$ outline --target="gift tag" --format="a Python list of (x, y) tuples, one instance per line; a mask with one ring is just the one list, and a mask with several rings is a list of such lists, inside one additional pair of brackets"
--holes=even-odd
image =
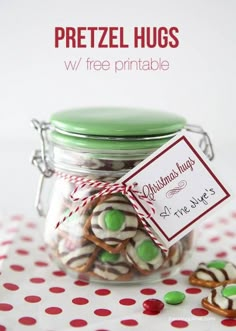
[[(182, 132), (148, 157), (125, 175), (118, 181), (128, 185), (137, 182), (135, 189), (141, 193), (139, 194), (132, 192), (133, 197), (137, 207), (143, 215), (147, 215), (146, 220), (165, 246), (169, 247), (189, 232), (214, 209), (230, 197), (230, 194), (216, 174), (212, 170), (207, 159), (201, 150), (190, 139), (185, 132)], [(149, 216), (150, 204), (154, 209), (153, 213)], [(141, 199), (143, 195), (146, 199)]]

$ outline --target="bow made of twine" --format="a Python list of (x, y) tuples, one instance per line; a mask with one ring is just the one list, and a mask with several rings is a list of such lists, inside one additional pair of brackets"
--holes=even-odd
[[(111, 194), (120, 193), (128, 198), (136, 212), (144, 227), (147, 232), (156, 245), (165, 252), (167, 252), (167, 248), (159, 241), (147, 223), (145, 219), (152, 217), (155, 213), (155, 209), (152, 202), (148, 200), (149, 199), (134, 188), (139, 184), (134, 183), (127, 185), (123, 183), (116, 183), (102, 182), (100, 181), (78, 176), (65, 174), (66, 173), (56, 172), (55, 174), (59, 177), (76, 185), (70, 196), (71, 200), (74, 202), (78, 202), (78, 204), (75, 208), (71, 210), (67, 216), (57, 223), (56, 228), (62, 223), (68, 219), (77, 212), (81, 211), (92, 202), (102, 196), (110, 195)], [(92, 188), (100, 190), (97, 193), (80, 198), (75, 196), (77, 191), (86, 188)], [(145, 214), (139, 205), (138, 200), (145, 201), (147, 208)]]

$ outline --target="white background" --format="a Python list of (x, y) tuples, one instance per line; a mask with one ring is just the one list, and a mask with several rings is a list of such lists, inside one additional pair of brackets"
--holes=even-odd
[[(96, 1), (60, 0), (0, 0), (0, 108), (1, 114), (0, 129), (1, 171), (0, 175), (1, 195), (0, 208), (3, 213), (25, 212), (33, 215), (33, 203), (38, 173), (29, 163), (30, 154), (37, 144), (37, 138), (30, 126), (30, 120), (35, 117), (39, 119), (48, 120), (51, 113), (63, 109), (84, 106), (113, 105), (161, 109), (185, 115), (189, 122), (202, 125), (209, 132), (214, 143), (216, 154), (215, 166), (230, 184), (232, 188), (236, 187), (234, 170), (236, 166), (235, 152), (236, 132), (235, 126), (236, 114), (235, 88), (236, 78), (236, 45), (235, 40), (236, 22), (235, 18), (236, 8), (236, 0), (178, 0), (113, 1), (105, 0)], [(124, 26), (128, 32), (135, 26), (162, 26), (178, 26), (180, 44), (177, 49), (85, 49), (54, 49), (54, 26)], [(170, 63), (170, 70), (166, 72), (124, 72), (117, 74), (110, 72), (66, 72), (63, 64), (64, 60), (76, 60), (80, 57), (88, 57), (108, 60), (132, 58), (166, 58)]]

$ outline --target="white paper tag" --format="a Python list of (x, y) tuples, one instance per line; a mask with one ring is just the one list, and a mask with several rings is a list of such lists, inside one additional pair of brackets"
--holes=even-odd
[[(230, 197), (230, 193), (211, 169), (207, 159), (200, 149), (194, 145), (186, 134), (180, 133), (148, 157), (125, 175), (118, 181), (128, 185), (134, 183), (138, 184), (135, 188), (150, 201), (151, 201), (155, 210), (154, 214), (146, 220), (166, 247), (169, 247), (189, 232), (210, 212)], [(148, 204), (143, 199), (139, 199), (137, 194), (132, 194), (143, 214), (147, 214)]]

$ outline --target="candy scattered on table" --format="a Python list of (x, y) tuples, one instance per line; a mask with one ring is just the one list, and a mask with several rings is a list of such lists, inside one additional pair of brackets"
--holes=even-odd
[(168, 304), (173, 305), (177, 305), (182, 303), (185, 299), (185, 294), (183, 292), (177, 291), (171, 291), (167, 293), (164, 296), (164, 301)]
[(208, 297), (202, 299), (202, 303), (203, 307), (215, 313), (223, 316), (232, 318), (236, 317), (236, 282), (232, 283), (221, 285), (211, 290), (210, 295), (209, 293)]
[[(221, 331), (233, 330), (236, 325), (236, 318), (218, 315), (201, 306), (201, 299), (210, 295), (210, 289), (188, 285), (188, 277), (193, 271), (194, 266), (203, 261), (211, 261), (223, 252), (227, 253), (227, 260), (235, 261), (236, 246), (235, 242), (236, 234), (235, 224), (236, 216), (236, 211), (232, 216), (206, 221), (201, 226), (196, 248), (192, 257), (176, 275), (165, 274), (166, 279), (160, 282), (152, 283), (135, 284), (131, 286), (112, 285), (101, 283), (88, 283), (88, 279), (73, 279), (57, 268), (48, 258), (39, 233), (40, 223), (26, 217), (16, 217), (0, 219), (1, 236), (0, 241), (0, 265), (1, 269), (0, 286), (0, 330), (35, 331), (42, 331), (42, 325), (46, 326), (48, 331), (63, 330), (68, 330), (99, 331), (103, 330), (110, 331), (123, 329), (157, 331), (157, 329), (172, 331), (178, 330), (193, 331), (205, 329)], [(182, 305), (172, 306), (165, 303), (163, 298), (166, 293), (176, 289), (184, 293), (186, 298)], [(165, 305), (164, 309), (158, 313), (148, 311), (142, 308), (142, 301), (153, 298), (160, 299)], [(116, 259), (117, 255), (102, 255), (98, 254), (99, 261), (106, 264), (112, 258)], [(229, 295), (232, 288), (224, 291), (224, 295)], [(220, 245), (211, 239), (219, 237)], [(17, 232), (11, 231), (17, 227)]]
[(160, 300), (156, 299), (152, 298), (154, 299), (148, 299), (143, 302), (143, 306), (145, 310), (149, 312), (158, 313), (164, 308), (164, 303)]
[(200, 263), (195, 271), (190, 275), (189, 280), (190, 284), (204, 287), (213, 288), (218, 286), (225, 282), (229, 281), (230, 280), (236, 280), (236, 264), (235, 266), (232, 262), (221, 260), (214, 260), (207, 263)]

